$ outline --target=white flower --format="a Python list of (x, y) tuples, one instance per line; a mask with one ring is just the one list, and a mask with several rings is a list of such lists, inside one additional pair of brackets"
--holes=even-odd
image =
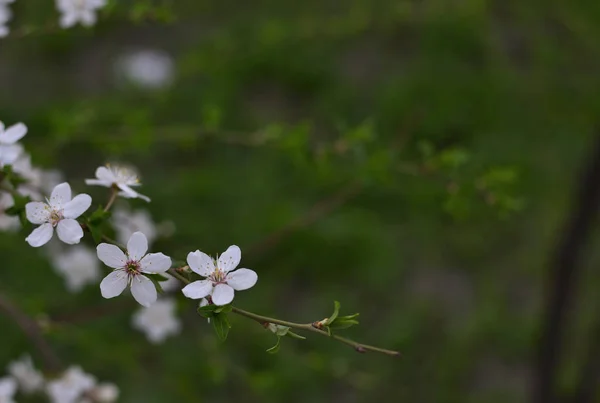
[(56, 0), (56, 8), (61, 13), (60, 26), (63, 28), (68, 28), (80, 23), (85, 26), (89, 27), (96, 23), (96, 10), (102, 8), (107, 4), (107, 0)]
[(0, 231), (10, 231), (18, 229), (20, 225), (18, 217), (6, 215), (5, 213), (6, 210), (14, 205), (14, 201), (11, 195), (7, 193), (0, 193)]
[(23, 355), (19, 360), (11, 362), (8, 366), (8, 371), (11, 376), (13, 376), (18, 383), (22, 391), (28, 394), (41, 390), (44, 384), (44, 379), (42, 374), (35, 369), (31, 357), (27, 355)]
[(17, 382), (13, 379), (9, 377), (0, 378), (0, 403), (15, 403), (13, 397), (16, 392), (17, 388)]
[(92, 375), (85, 373), (79, 366), (71, 366), (62, 376), (62, 377), (48, 383), (46, 387), (46, 391), (52, 403), (77, 403), (82, 395), (93, 388), (96, 384), (96, 380)]
[(26, 204), (26, 217), (32, 224), (42, 224), (32, 232), (25, 240), (33, 247), (38, 247), (44, 245), (52, 238), (55, 226), (60, 240), (68, 244), (78, 244), (83, 236), (83, 231), (80, 225), (75, 219), (81, 215), (90, 207), (92, 199), (88, 194), (80, 194), (72, 199), (70, 186), (66, 182), (56, 186), (52, 192), (51, 196), (47, 203), (41, 202), (31, 202)]
[(89, 398), (82, 400), (78, 403), (84, 403), (88, 401), (95, 403), (111, 403), (116, 402), (119, 396), (119, 390), (117, 386), (113, 384), (109, 383), (101, 383), (86, 393)]
[(157, 238), (157, 229), (155, 224), (152, 220), (151, 216), (147, 210), (137, 210), (132, 212), (122, 209), (115, 209), (112, 216), (112, 224), (116, 231), (116, 235), (117, 241), (124, 244), (130, 238), (133, 233), (138, 231), (144, 233), (146, 236), (150, 245)]
[(208, 279), (193, 282), (182, 289), (183, 294), (187, 297), (193, 299), (199, 299), (211, 296), (212, 302), (216, 305), (220, 306), (228, 304), (234, 299), (234, 290), (240, 291), (248, 289), (254, 286), (257, 281), (257, 275), (254, 271), (244, 268), (233, 271), (238, 265), (241, 259), (241, 251), (238, 246), (232, 245), (216, 261), (206, 254), (198, 250), (195, 252), (190, 252), (187, 257), (187, 262), (189, 266), (193, 271)]
[(106, 165), (108, 166), (98, 167), (95, 173), (97, 179), (86, 179), (86, 184), (102, 186), (110, 188), (115, 187), (120, 190), (119, 195), (128, 198), (140, 198), (148, 202), (151, 200), (148, 197), (140, 194), (133, 190), (130, 186), (139, 186), (140, 184), (137, 174), (132, 169), (124, 167)]
[(134, 327), (145, 333), (147, 338), (153, 343), (162, 343), (169, 335), (173, 335), (179, 333), (181, 325), (175, 314), (176, 305), (174, 299), (160, 299), (150, 307), (141, 309), (134, 314), (132, 322)]
[(20, 194), (31, 197), (34, 200), (39, 201), (43, 199), (42, 193), (50, 193), (53, 188), (62, 182), (62, 174), (56, 170), (44, 170), (32, 166), (30, 156), (24, 153), (12, 164), (13, 170), (22, 177), (27, 180), (27, 183), (22, 184), (16, 189)]
[(9, 34), (10, 30), (6, 24), (10, 21), (12, 17), (12, 13), (10, 9), (5, 4), (12, 1), (0, 1), (0, 38), (5, 37)]
[(118, 72), (127, 80), (141, 87), (149, 89), (157, 89), (166, 87), (172, 82), (174, 74), (174, 64), (172, 58), (166, 53), (159, 50), (150, 50), (152, 49), (133, 52), (125, 55), (118, 60), (115, 66)]
[[(5, 129), (4, 123), (0, 122), (0, 167), (14, 163), (23, 151), (22, 147), (17, 142), (27, 134), (27, 127), (22, 123), (18, 123)], [(0, 4), (0, 27), (2, 24), (2, 7)]]
[(121, 294), (129, 284), (133, 296), (139, 304), (148, 307), (157, 300), (157, 291), (151, 280), (141, 273), (164, 273), (171, 267), (171, 259), (161, 253), (146, 254), (148, 247), (147, 239), (143, 233), (137, 232), (132, 235), (127, 244), (127, 254), (113, 244), (101, 243), (97, 248), (98, 258), (108, 266), (115, 269), (103, 279), (100, 285), (101, 293), (104, 298), (112, 298)]
[(100, 276), (100, 270), (99, 263), (94, 252), (83, 246), (76, 246), (54, 257), (53, 264), (59, 274), (63, 276), (66, 282), (67, 288), (70, 292), (79, 292), (87, 284), (91, 284), (96, 283)]

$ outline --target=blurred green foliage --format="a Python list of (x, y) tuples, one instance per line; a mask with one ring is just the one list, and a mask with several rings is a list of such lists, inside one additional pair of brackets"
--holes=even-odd
[[(69, 295), (43, 255), (23, 243), (28, 227), (17, 236), (0, 233), (1, 288), (33, 316), (50, 318), (49, 337), (63, 359), (121, 387), (124, 401), (366, 402), (375, 401), (451, 402), (524, 402), (532, 375), (530, 358), (535, 345), (546, 265), (576, 172), (599, 111), (600, 14), (593, 2), (533, 2), (477, 0), (459, 2), (377, 0), (281, 2), (269, 0), (248, 2), (139, 0), (112, 2), (94, 29), (53, 30), (57, 17), (51, 3), (15, 2), (13, 36), (0, 41), (0, 118), (8, 124), (23, 120), (30, 128), (24, 143), (37, 165), (61, 168), (77, 193), (84, 190), (83, 180), (105, 161), (131, 161), (143, 174), (143, 192), (154, 200), (147, 206), (157, 221), (173, 220), (176, 234), (154, 246), (181, 261), (191, 249), (214, 254), (235, 243), (243, 249), (242, 265), (259, 273), (258, 286), (236, 296), (236, 304), (255, 312), (303, 323), (325, 318), (334, 299), (361, 316), (361, 324), (346, 331), (355, 339), (403, 351), (403, 359), (357, 354), (347, 347), (310, 334), (306, 341), (286, 339), (277, 355), (265, 354), (274, 337), (254, 322), (230, 314), (231, 332), (222, 345), (193, 302), (179, 299), (184, 332), (156, 347), (129, 326), (135, 305), (126, 294), (115, 301), (102, 300), (97, 286)], [(177, 69), (174, 84), (165, 90), (147, 91), (114, 80), (114, 59), (133, 48), (163, 48), (175, 57)], [(584, 354), (575, 341), (583, 337), (597, 301), (598, 278), (588, 270), (580, 298), (563, 379), (565, 390), (573, 386), (573, 363)], [(1, 316), (0, 364), (29, 351), (40, 362), (31, 345), (11, 322)], [(108, 196), (99, 189), (89, 189), (96, 208)], [(588, 265), (600, 263), (600, 248), (594, 248)], [(72, 317), (85, 318), (71, 324), (51, 320)]]

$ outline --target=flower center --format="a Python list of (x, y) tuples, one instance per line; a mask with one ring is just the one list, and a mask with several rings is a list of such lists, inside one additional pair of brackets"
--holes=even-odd
[(124, 268), (130, 278), (134, 276), (139, 275), (141, 272), (141, 266), (139, 262), (134, 260), (128, 260), (125, 265)]
[(220, 283), (224, 283), (226, 278), (226, 276), (225, 272), (224, 272), (218, 268), (216, 268), (214, 272), (209, 276), (209, 278), (215, 285)]
[(112, 166), (114, 167), (109, 167), (113, 174), (116, 178), (117, 183), (121, 184), (132, 185), (138, 184), (139, 180), (137, 174), (132, 170), (128, 168), (124, 167), (116, 166)]
[(63, 211), (61, 210), (52, 210), (50, 214), (50, 223), (55, 227), (63, 218)]

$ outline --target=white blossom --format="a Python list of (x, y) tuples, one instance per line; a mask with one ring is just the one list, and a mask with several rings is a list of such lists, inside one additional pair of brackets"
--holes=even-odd
[(6, 215), (5, 211), (14, 205), (14, 201), (12, 196), (7, 193), (0, 193), (0, 231), (10, 231), (18, 229), (20, 225), (18, 217)]
[(157, 292), (155, 286), (149, 278), (142, 273), (165, 273), (171, 266), (171, 258), (161, 253), (153, 253), (147, 254), (148, 244), (146, 236), (140, 232), (134, 232), (127, 244), (127, 255), (115, 245), (102, 243), (97, 248), (97, 254), (99, 259), (108, 266), (115, 269), (103, 279), (100, 285), (101, 293), (104, 298), (112, 298), (121, 294), (129, 284), (133, 296), (140, 305), (148, 307), (157, 300)]
[(6, 24), (12, 19), (12, 11), (8, 8), (7, 4), (12, 2), (14, 0), (0, 0), (0, 38), (5, 37), (9, 34), (10, 30)]
[(117, 61), (116, 66), (117, 73), (119, 73), (128, 81), (140, 87), (150, 89), (158, 89), (166, 87), (173, 81), (174, 71), (174, 64), (172, 58), (165, 52), (158, 50), (149, 49), (132, 52), (123, 56)]
[(248, 289), (254, 286), (257, 281), (257, 275), (254, 271), (244, 268), (233, 271), (238, 265), (241, 259), (241, 251), (238, 246), (232, 245), (216, 261), (205, 253), (198, 251), (189, 253), (187, 257), (187, 263), (192, 270), (207, 279), (193, 282), (182, 289), (183, 294), (187, 297), (193, 299), (200, 299), (210, 296), (213, 304), (220, 306), (228, 304), (234, 299), (234, 290), (239, 291)]
[(148, 240), (148, 243), (151, 245), (157, 237), (157, 229), (155, 224), (153, 221), (149, 212), (145, 210), (140, 210), (130, 211), (123, 209), (115, 209), (112, 216), (112, 223), (116, 233), (117, 242), (125, 244), (134, 232), (141, 232), (145, 234)]
[(53, 264), (57, 272), (64, 277), (68, 291), (77, 292), (81, 291), (86, 284), (91, 284), (96, 283), (100, 276), (100, 270), (99, 263), (94, 252), (83, 246), (76, 246), (53, 257)]
[[(23, 150), (20, 144), (16, 143), (27, 134), (27, 127), (22, 123), (18, 123), (6, 128), (2, 122), (0, 122), (0, 167), (14, 163), (21, 154)], [(0, 29), (1, 31), (2, 19), (2, 9), (3, 7), (0, 3)]]
[(69, 28), (79, 23), (88, 27), (94, 25), (96, 22), (96, 11), (107, 4), (107, 0), (56, 0), (56, 8), (61, 13), (60, 26), (63, 28)]
[(120, 190), (119, 195), (126, 198), (140, 198), (148, 202), (151, 200), (148, 197), (140, 194), (131, 188), (134, 186), (139, 186), (140, 184), (138, 177), (134, 170), (130, 168), (119, 166), (114, 166), (108, 165), (97, 168), (95, 174), (97, 179), (86, 179), (86, 184), (91, 185), (96, 185), (110, 188), (115, 187)]
[(44, 384), (44, 378), (41, 372), (37, 371), (34, 366), (31, 357), (28, 355), (24, 355), (19, 360), (9, 363), (8, 368), (8, 372), (17, 382), (20, 388), (24, 393), (29, 394), (36, 392), (42, 389)]
[(48, 383), (46, 387), (46, 391), (52, 403), (78, 403), (83, 396), (83, 394), (92, 389), (96, 383), (95, 377), (86, 373), (78, 366), (70, 366), (61, 377)]
[(109, 383), (102, 383), (89, 390), (86, 394), (87, 398), (80, 400), (79, 403), (111, 403), (116, 402), (118, 398), (120, 393), (118, 388), (116, 385)]
[(83, 231), (80, 225), (75, 219), (81, 215), (90, 207), (92, 199), (88, 194), (80, 194), (72, 198), (70, 185), (66, 182), (56, 186), (52, 192), (50, 199), (45, 202), (31, 202), (26, 204), (26, 217), (32, 224), (42, 224), (32, 232), (25, 240), (33, 247), (38, 247), (44, 245), (52, 238), (55, 226), (60, 240), (68, 244), (78, 244), (83, 236)]
[(22, 195), (31, 197), (31, 199), (38, 201), (43, 200), (43, 196), (42, 193), (50, 193), (54, 187), (62, 182), (62, 174), (56, 170), (45, 170), (32, 166), (30, 156), (24, 153), (12, 164), (13, 171), (28, 181), (20, 185), (16, 190)]
[(181, 326), (180, 322), (175, 314), (176, 305), (174, 299), (160, 299), (150, 307), (141, 309), (135, 313), (132, 319), (133, 326), (139, 330), (145, 333), (147, 338), (153, 343), (161, 343), (169, 336), (179, 333)]
[(7, 377), (3, 377), (5, 378), (0, 378), (0, 403), (15, 403), (14, 396), (17, 390), (17, 382), (13, 378)]

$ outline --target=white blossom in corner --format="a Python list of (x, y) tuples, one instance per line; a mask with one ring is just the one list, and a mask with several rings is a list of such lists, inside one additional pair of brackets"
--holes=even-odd
[(78, 366), (71, 366), (65, 371), (61, 377), (50, 382), (46, 386), (46, 391), (52, 403), (77, 403), (83, 396), (83, 394), (92, 389), (96, 384), (96, 380), (94, 376), (86, 373)]
[(95, 11), (107, 5), (107, 0), (56, 0), (56, 8), (61, 13), (60, 26), (63, 28), (69, 28), (79, 23), (84, 26), (89, 27), (94, 25), (97, 19)]
[(21, 390), (26, 394), (30, 394), (42, 390), (44, 383), (44, 378), (41, 372), (35, 369), (31, 357), (28, 355), (24, 355), (18, 360), (9, 363), (8, 368), (8, 372), (17, 382)]
[(0, 378), (0, 403), (15, 403), (14, 396), (17, 390), (17, 382), (13, 378), (7, 377), (3, 377), (5, 378)]
[[(16, 143), (27, 134), (27, 127), (22, 123), (18, 123), (6, 128), (2, 122), (0, 122), (0, 167), (12, 164), (19, 158), (23, 150), (22, 146)], [(2, 24), (2, 6), (0, 2), (0, 27)]]
[(8, 8), (7, 4), (12, 2), (15, 0), (0, 0), (0, 38), (8, 36), (10, 30), (6, 24), (12, 19), (12, 11)]
[(145, 333), (149, 341), (153, 343), (161, 343), (169, 336), (179, 333), (181, 326), (180, 322), (175, 314), (176, 306), (174, 299), (160, 299), (150, 307), (141, 309), (135, 313), (132, 319), (132, 323), (135, 328)]
[(45, 244), (52, 238), (55, 226), (57, 232), (58, 238), (65, 243), (70, 244), (78, 244), (83, 236), (83, 231), (80, 225), (76, 220), (82, 214), (90, 207), (92, 200), (90, 196), (86, 194), (80, 194), (72, 198), (70, 185), (66, 182), (56, 186), (52, 192), (50, 199), (45, 202), (31, 202), (26, 204), (26, 215), (28, 220), (34, 224), (41, 224), (25, 239), (32, 247), (39, 247)]
[(241, 259), (241, 251), (238, 246), (232, 245), (216, 261), (205, 253), (198, 251), (189, 253), (187, 257), (187, 263), (192, 270), (206, 279), (193, 282), (182, 289), (183, 294), (187, 297), (193, 299), (200, 299), (210, 296), (213, 304), (220, 306), (231, 303), (234, 297), (234, 290), (239, 291), (248, 289), (252, 287), (256, 284), (258, 276), (254, 271), (244, 268), (233, 271), (238, 265)]
[(116, 232), (117, 241), (124, 244), (131, 236), (135, 232), (141, 232), (145, 234), (148, 240), (148, 243), (151, 245), (157, 237), (157, 229), (149, 212), (145, 210), (140, 210), (130, 211), (120, 208), (114, 210), (111, 221)]
[(97, 282), (100, 276), (100, 268), (98, 259), (93, 251), (83, 246), (76, 246), (53, 257), (53, 265), (58, 273), (64, 278), (67, 288), (70, 292), (80, 292), (86, 284), (93, 284)]
[(17, 229), (20, 227), (20, 223), (18, 217), (6, 215), (6, 210), (13, 206), (14, 202), (13, 198), (10, 194), (6, 193), (0, 193), (0, 231), (12, 231)]
[(134, 232), (127, 244), (127, 255), (115, 245), (102, 243), (97, 247), (98, 258), (106, 265), (115, 269), (103, 279), (100, 285), (101, 293), (104, 298), (112, 298), (121, 294), (129, 284), (133, 297), (143, 306), (148, 307), (157, 300), (157, 291), (151, 280), (142, 273), (165, 273), (171, 266), (171, 258), (161, 253), (153, 253), (147, 254), (148, 244), (146, 236), (140, 232)]
[(125, 198), (139, 198), (148, 202), (151, 200), (146, 196), (142, 195), (132, 189), (132, 186), (137, 186), (141, 185), (137, 175), (133, 169), (125, 167), (108, 165), (97, 168), (95, 174), (97, 179), (86, 179), (86, 184), (91, 185), (96, 185), (110, 188), (115, 187), (120, 190), (119, 195)]

